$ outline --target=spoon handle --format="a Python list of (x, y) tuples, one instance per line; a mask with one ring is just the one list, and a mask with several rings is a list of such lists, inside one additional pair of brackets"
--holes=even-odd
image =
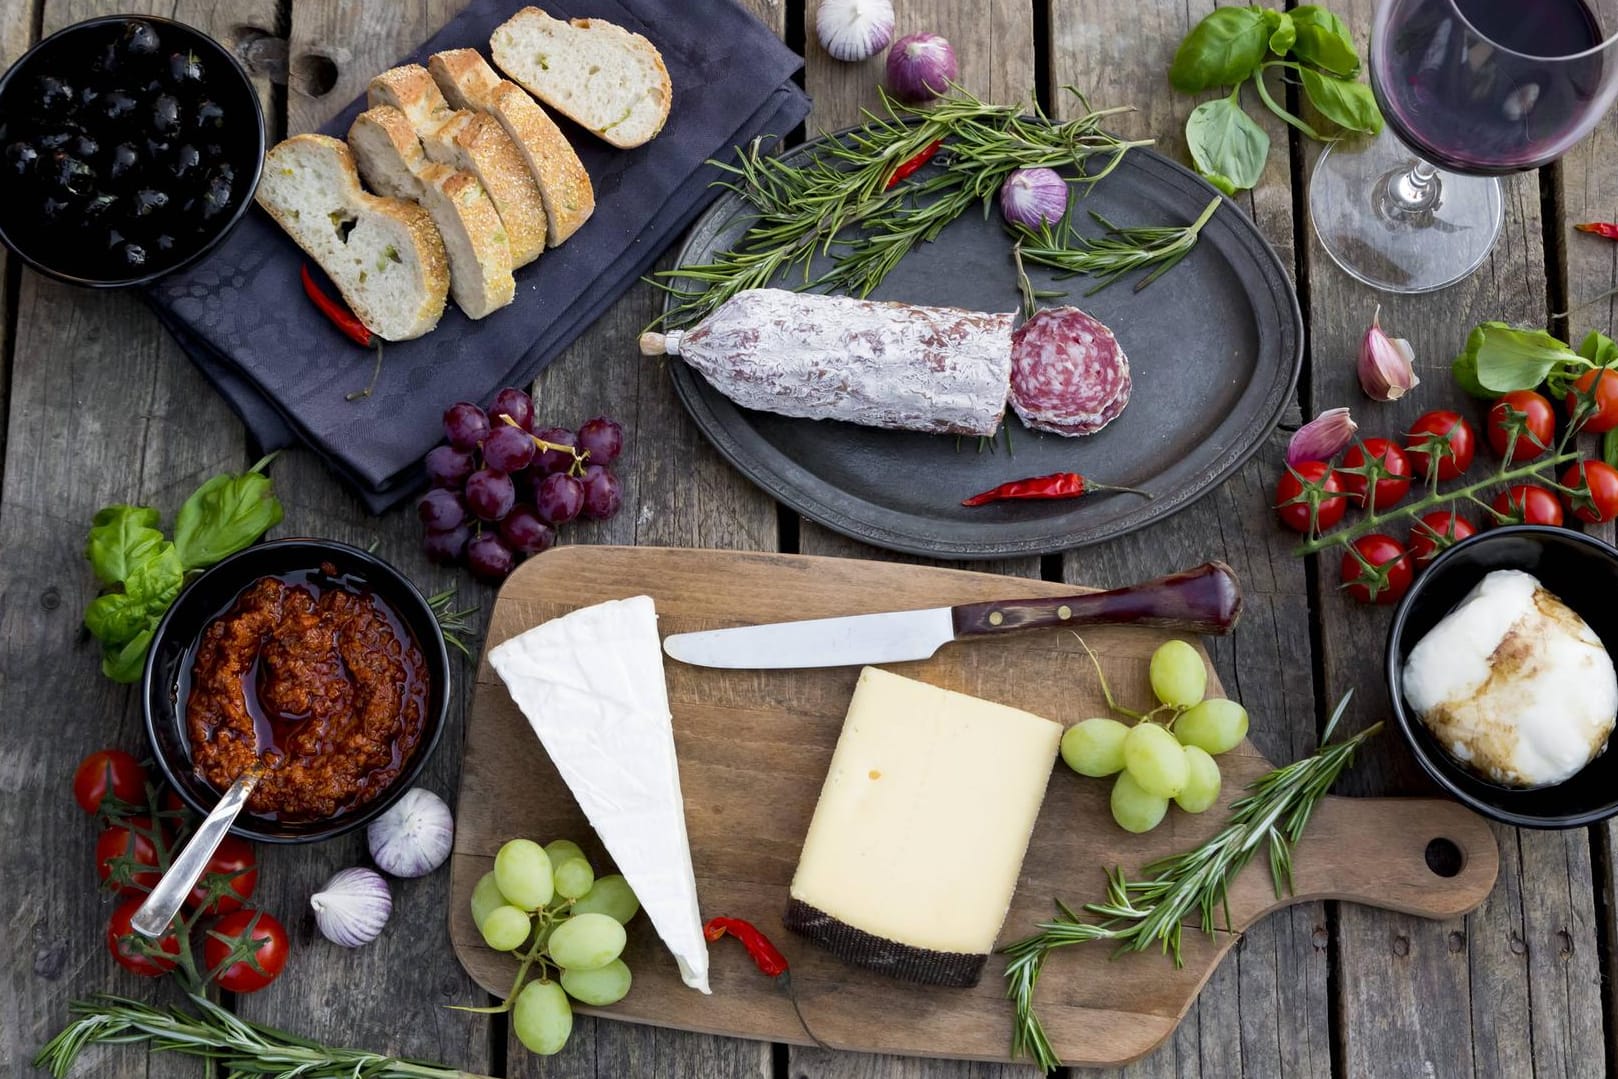
[(261, 773), (255, 770), (240, 776), (225, 793), (197, 829), (131, 919), (131, 927), (142, 936), (153, 939), (160, 938), (202, 876), (209, 861), (257, 785)]

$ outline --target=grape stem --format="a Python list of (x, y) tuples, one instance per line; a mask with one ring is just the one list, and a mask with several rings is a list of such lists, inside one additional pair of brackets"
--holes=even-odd
[[(536, 963), (540, 966), (540, 980), (549, 980), (549, 973), (554, 964), (543, 955), (546, 943), (546, 934), (542, 931), (553, 923), (563, 919), (542, 908), (537, 914), (537, 922), (534, 943), (522, 956), (512, 988), (505, 999), (498, 1005), (477, 1007), (473, 1006), (447, 1005), (450, 1009), (479, 1014), (502, 1014), (511, 1010), (520, 991), (528, 979), (529, 972)], [(566, 908), (571, 908), (573, 900), (567, 900)]]
[(552, 443), (526, 431), (509, 414), (501, 414), (500, 419), (507, 424), (525, 432), (534, 443), (540, 452), (552, 451), (559, 452), (566, 451), (571, 455), (573, 462), (569, 469), (568, 475), (576, 477), (582, 476), (584, 466), (590, 454), (589, 450), (580, 451), (577, 447), (559, 443)]

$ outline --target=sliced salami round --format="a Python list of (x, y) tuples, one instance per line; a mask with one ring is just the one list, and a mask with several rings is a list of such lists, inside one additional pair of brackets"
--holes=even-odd
[(1042, 309), (1013, 333), (1010, 403), (1027, 427), (1071, 437), (1095, 433), (1118, 416), (1127, 404), (1132, 384), (1128, 359), (1111, 331), (1102, 323), (1075, 307)]

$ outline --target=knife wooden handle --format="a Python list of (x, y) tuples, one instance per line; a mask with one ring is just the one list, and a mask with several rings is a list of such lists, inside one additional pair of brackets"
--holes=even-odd
[(1232, 631), (1240, 618), (1241, 598), (1239, 583), (1232, 569), (1223, 562), (1208, 562), (1196, 568), (1124, 588), (1065, 596), (960, 605), (952, 608), (955, 637), (985, 635), (1040, 627), (1094, 625), (1144, 625), (1197, 633), (1223, 635)]

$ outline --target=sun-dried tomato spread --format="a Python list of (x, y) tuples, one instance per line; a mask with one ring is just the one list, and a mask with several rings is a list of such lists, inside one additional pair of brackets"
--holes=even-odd
[(374, 593), (343, 588), (327, 565), (329, 586), (264, 577), (243, 590), (229, 610), (207, 626), (196, 649), (185, 712), (196, 773), (222, 790), (261, 758), (266, 771), (247, 803), (249, 812), (286, 819), (323, 818), (363, 805), (388, 786), (410, 758), (422, 735), (426, 713), (427, 681), (424, 657), (405, 627)]

